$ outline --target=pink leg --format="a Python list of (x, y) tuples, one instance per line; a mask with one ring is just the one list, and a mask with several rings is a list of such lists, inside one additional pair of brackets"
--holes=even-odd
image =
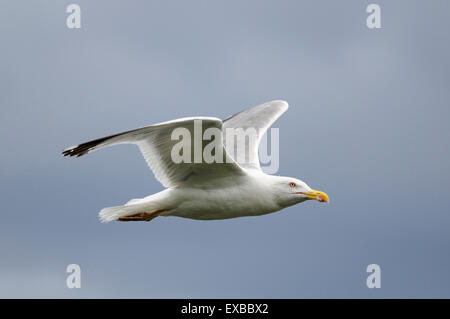
[(155, 210), (157, 211), (148, 212), (144, 212), (128, 215), (121, 217), (117, 220), (122, 221), (150, 221), (156, 217), (161, 213), (165, 211), (166, 210)]

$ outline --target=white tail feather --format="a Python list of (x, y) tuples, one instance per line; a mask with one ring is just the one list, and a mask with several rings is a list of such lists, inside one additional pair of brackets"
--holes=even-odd
[(103, 208), (99, 213), (99, 217), (101, 222), (103, 223), (112, 221), (117, 220), (121, 217), (128, 215), (146, 211), (145, 207), (142, 206), (144, 205), (127, 205), (125, 206), (120, 206)]
[(131, 213), (130, 211), (126, 209), (128, 207), (122, 206), (118, 206), (114, 207), (110, 207), (104, 208), (99, 212), (99, 216), (100, 220), (102, 223), (109, 222), (115, 220), (116, 220), (121, 217)]
[(162, 193), (166, 191), (164, 191), (159, 193), (148, 196), (144, 198), (140, 198), (130, 200), (123, 206), (107, 207), (102, 209), (99, 214), (100, 221), (104, 223), (112, 221), (117, 220), (121, 217), (138, 213), (146, 212), (150, 212), (158, 210), (165, 210), (167, 206), (163, 203), (162, 198)]
[[(102, 209), (99, 213), (99, 217), (101, 222), (103, 223), (112, 221), (117, 220), (121, 217), (128, 215), (144, 212), (150, 212), (158, 209), (158, 208), (155, 202), (146, 201), (142, 202), (142, 200), (137, 199), (131, 201), (123, 206), (107, 207)], [(130, 204), (130, 202), (134, 202), (134, 204)]]

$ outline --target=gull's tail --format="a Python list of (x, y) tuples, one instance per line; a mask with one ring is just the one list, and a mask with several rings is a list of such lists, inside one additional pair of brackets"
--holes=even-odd
[(150, 212), (158, 210), (156, 203), (148, 202), (143, 202), (139, 199), (136, 199), (129, 202), (123, 206), (107, 207), (102, 209), (99, 213), (99, 218), (102, 223), (118, 220), (123, 217), (140, 213)]
[[(149, 220), (150, 216), (157, 216), (164, 211), (168, 211), (172, 205), (167, 201), (169, 193), (169, 189), (160, 192), (143, 198), (132, 199), (122, 206), (108, 207), (102, 209), (99, 213), (100, 222), (108, 222), (116, 220), (124, 221), (135, 220)], [(142, 219), (137, 218), (142, 215)]]
[(129, 205), (131, 206), (120, 206), (103, 208), (99, 213), (99, 218), (102, 223), (108, 222), (112, 221), (117, 220), (121, 217), (139, 212), (140, 211), (135, 209), (134, 205)]

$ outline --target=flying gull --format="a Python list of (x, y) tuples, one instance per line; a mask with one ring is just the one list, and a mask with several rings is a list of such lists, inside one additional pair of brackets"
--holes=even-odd
[[(200, 220), (212, 220), (268, 214), (310, 199), (328, 203), (328, 196), (323, 192), (311, 189), (306, 183), (298, 179), (265, 174), (261, 169), (258, 156), (258, 146), (263, 135), (276, 119), (288, 109), (288, 103), (278, 100), (265, 103), (245, 110), (223, 121), (213, 117), (198, 117), (184, 118), (157, 124), (93, 140), (64, 150), (62, 154), (66, 156), (81, 156), (104, 147), (125, 143), (136, 144), (156, 177), (166, 189), (141, 199), (133, 199), (122, 206), (103, 208), (99, 214), (101, 222), (117, 221), (149, 221), (158, 216), (175, 216)], [(223, 133), (215, 137), (215, 153), (223, 156), (223, 161), (208, 161), (204, 160), (184, 161), (174, 160), (174, 147), (181, 141), (173, 136), (174, 130), (181, 129), (193, 138), (198, 132), (199, 122), (201, 137), (207, 131), (215, 130)], [(232, 141), (226, 132), (231, 129), (242, 132), (252, 128), (257, 138), (241, 138), (236, 140), (243, 142), (245, 154), (240, 154), (234, 136)], [(188, 156), (191, 150), (195, 153), (195, 140), (188, 140), (188, 148), (184, 150)], [(210, 141), (201, 141), (200, 150)]]

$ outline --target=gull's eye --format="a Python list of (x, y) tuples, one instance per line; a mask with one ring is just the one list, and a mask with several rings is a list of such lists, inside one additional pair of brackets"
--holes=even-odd
[(296, 186), (297, 185), (293, 182), (290, 182), (289, 185), (291, 188), (295, 188)]

